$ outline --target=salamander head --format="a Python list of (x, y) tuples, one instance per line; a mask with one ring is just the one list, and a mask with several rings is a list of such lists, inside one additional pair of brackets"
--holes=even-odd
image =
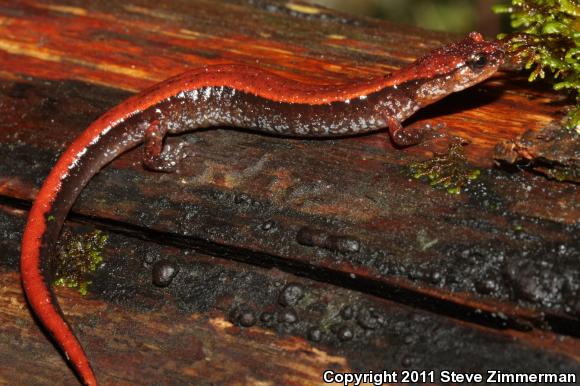
[(433, 51), (429, 54), (419, 59), (408, 67), (400, 71), (392, 80), (397, 84), (408, 83), (412, 80), (415, 85), (414, 98), (421, 107), (432, 103), (451, 93), (463, 90), (484, 80), (491, 76), (503, 62), (504, 52), (501, 45), (494, 41), (485, 41), (480, 33), (472, 32), (463, 40), (446, 45)]

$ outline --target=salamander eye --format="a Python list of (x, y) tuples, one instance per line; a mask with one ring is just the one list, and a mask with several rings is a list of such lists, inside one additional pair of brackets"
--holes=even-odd
[(471, 67), (476, 69), (480, 69), (486, 66), (488, 62), (488, 59), (486, 55), (482, 54), (478, 54), (474, 56), (474, 57), (469, 63)]

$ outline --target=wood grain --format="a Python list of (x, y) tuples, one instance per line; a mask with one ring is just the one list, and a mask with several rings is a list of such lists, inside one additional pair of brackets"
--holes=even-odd
[[(73, 290), (60, 288), (56, 291), (65, 314), (85, 346), (102, 384), (253, 384), (261, 382), (294, 385), (320, 384), (322, 373), (327, 369), (341, 371), (426, 369), (460, 371), (491, 368), (507, 372), (567, 372), (579, 370), (577, 340), (547, 332), (534, 331), (523, 333), (462, 322), (351, 290), (306, 279), (274, 269), (260, 268), (165, 245), (138, 237), (106, 232), (109, 238), (105, 264), (96, 277), (90, 296), (82, 297)], [(46, 341), (33, 321), (20, 290), (18, 275), (14, 272), (19, 250), (18, 236), (1, 242), (3, 252), (0, 267), (0, 383), (34, 385), (75, 383), (59, 353)], [(163, 259), (180, 269), (170, 287), (158, 288), (152, 284), (153, 266)], [(19, 234), (27, 212), (0, 206), (2, 232)], [(93, 230), (93, 226), (70, 223), (65, 231), (83, 235)], [(239, 314), (250, 313), (256, 322), (248, 328), (240, 325)], [(302, 295), (298, 297), (285, 297), (289, 287), (298, 288)], [(312, 330), (320, 330), (320, 341), (311, 341)], [(344, 339), (344, 330), (352, 333), (352, 339)]]

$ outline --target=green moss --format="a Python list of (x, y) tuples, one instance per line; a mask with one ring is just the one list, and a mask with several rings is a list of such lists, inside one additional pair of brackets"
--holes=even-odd
[(580, 169), (572, 167), (562, 167), (558, 165), (551, 167), (541, 171), (547, 176), (559, 182), (568, 181), (576, 181), (576, 182), (580, 180)]
[(496, 13), (506, 13), (510, 15), (512, 27), (518, 32), (497, 36), (505, 42), (509, 52), (516, 62), (523, 63), (525, 68), (531, 71), (529, 78), (530, 82), (545, 77), (548, 72), (552, 80), (554, 89), (566, 92), (576, 98), (576, 105), (571, 108), (567, 115), (564, 123), (568, 128), (580, 130), (580, 0), (512, 0), (510, 5), (497, 5), (493, 8)]
[(444, 188), (451, 194), (459, 194), (468, 181), (475, 179), (479, 176), (480, 172), (478, 169), (473, 169), (469, 167), (463, 149), (463, 145), (458, 142), (454, 142), (449, 147), (447, 153), (443, 154), (436, 154), (433, 158), (426, 161), (411, 164), (410, 169), (412, 176), (417, 179), (425, 179), (429, 180), (432, 186)]
[(88, 286), (91, 282), (89, 279), (91, 275), (102, 263), (102, 251), (109, 237), (101, 232), (97, 230), (91, 233), (80, 235), (74, 235), (69, 232), (64, 232), (57, 246), (57, 252), (55, 266), (55, 271), (53, 284), (59, 286), (65, 286), (71, 288), (77, 288), (82, 295), (86, 295), (88, 290)]

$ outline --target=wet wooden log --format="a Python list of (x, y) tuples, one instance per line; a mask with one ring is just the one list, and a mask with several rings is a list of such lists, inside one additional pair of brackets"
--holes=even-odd
[[(320, 141), (279, 138), (223, 128), (196, 132), (168, 141), (185, 142), (190, 155), (175, 174), (161, 175), (141, 169), (141, 148), (121, 156), (92, 180), (73, 209), (76, 220), (110, 231), (112, 241), (105, 254), (106, 266), (95, 274), (88, 300), (61, 288), (58, 295), (104, 380), (114, 384), (164, 381), (232, 383), (235, 373), (250, 382), (254, 379), (300, 384), (315, 383), (323, 368), (338, 365), (342, 369), (451, 368), (482, 371), (504, 363), (526, 366), (534, 357), (537, 371), (578, 371), (580, 302), (579, 186), (548, 180), (541, 176), (493, 167), (494, 148), (502, 141), (514, 141), (527, 130), (537, 131), (561, 116), (565, 101), (546, 87), (531, 86), (515, 73), (502, 72), (486, 83), (450, 97), (419, 114), (413, 121), (445, 122), (447, 135), (404, 150), (393, 149), (385, 132), (353, 138)], [(1, 317), (4, 327), (0, 358), (7, 358), (14, 349), (17, 372), (7, 383), (42, 384), (71, 375), (48, 343), (35, 329), (19, 291), (16, 260), (23, 216), (60, 151), (95, 118), (136, 91), (172, 75), (203, 64), (240, 62), (258, 65), (305, 82), (334, 83), (390, 72), (454, 37), (352, 16), (298, 3), (277, 1), (175, 1), (165, 6), (148, 0), (120, 2), (0, 1), (0, 167), (0, 192), (6, 219), (1, 279), (6, 289), (0, 298), (7, 306)], [(410, 165), (444, 149), (450, 135), (469, 140), (464, 152), (471, 168), (480, 168), (481, 175), (456, 196), (411, 178)], [(285, 310), (276, 300), (287, 282), (315, 289), (326, 310), (299, 309), (299, 324), (257, 322), (254, 327), (240, 328), (240, 318), (271, 312), (277, 319)], [(376, 331), (339, 316), (340, 309), (361, 300), (390, 321)], [(156, 260), (175, 260), (181, 267), (175, 282), (164, 290), (151, 287), (148, 253)], [(424, 351), (428, 336), (419, 334), (424, 318), (446, 330), (431, 351)], [(459, 347), (467, 358), (476, 350), (483, 351), (476, 362), (462, 362), (441, 353)], [(307, 341), (310, 328), (325, 325), (322, 342)], [(342, 325), (351, 326), (355, 338), (344, 342), (338, 338)], [(494, 345), (507, 345), (511, 338), (516, 355), (509, 358)], [(37, 373), (26, 371), (42, 357), (52, 355)], [(386, 326), (409, 324), (393, 337)], [(424, 345), (405, 343), (405, 335), (419, 339)], [(154, 379), (154, 369), (161, 363), (165, 371)], [(235, 364), (230, 371), (222, 368), (224, 362)]]
[[(320, 384), (325, 369), (340, 372), (388, 370), (401, 378), (406, 370), (434, 371), (438, 375), (445, 371), (486, 373), (487, 370), (535, 373), (573, 373), (579, 371), (577, 339), (548, 332), (504, 330), (460, 321), (356, 291), (296, 276), (274, 268), (263, 268), (206, 255), (167, 245), (146, 235), (105, 232), (109, 239), (105, 263), (96, 276), (89, 296), (83, 297), (74, 290), (59, 288), (57, 294), (67, 317), (83, 342), (102, 384), (227, 384), (269, 382), (292, 385)], [(19, 235), (27, 212), (9, 207), (0, 207), (1, 232), (17, 236), (6, 238), (0, 243), (4, 252), (0, 261), (0, 344), (0, 379), (1, 383), (34, 385), (74, 383), (73, 376), (54, 347), (49, 344), (38, 328), (23, 299), (16, 270)], [(154, 286), (156, 267), (160, 264), (172, 265), (179, 272), (167, 287)], [(89, 224), (72, 223), (64, 230), (65, 238), (81, 237), (95, 229)]]

